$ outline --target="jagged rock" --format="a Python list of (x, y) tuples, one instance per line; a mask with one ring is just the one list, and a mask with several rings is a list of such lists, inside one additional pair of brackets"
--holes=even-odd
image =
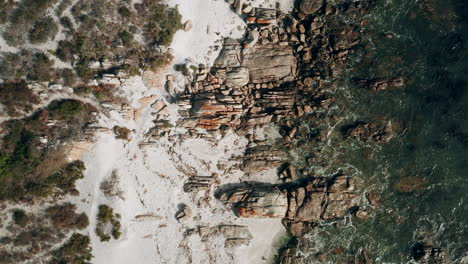
[(189, 236), (191, 235), (198, 234), (203, 242), (205, 242), (209, 240), (213, 237), (218, 235), (222, 235), (225, 239), (225, 243), (224, 245), (226, 248), (235, 247), (242, 245), (249, 245), (250, 241), (253, 237), (249, 230), (247, 226), (233, 225), (221, 225), (214, 227), (200, 226), (196, 228), (187, 230), (185, 234)]
[(175, 217), (179, 223), (180, 222), (181, 222), (189, 219), (192, 215), (192, 210), (187, 206), (183, 204), (184, 205), (181, 205), (178, 212), (176, 213)]
[(303, 0), (300, 5), (300, 11), (305, 14), (307, 15), (316, 13), (319, 9), (320, 10), (323, 5), (323, 0)]
[(189, 179), (184, 185), (184, 191), (187, 192), (195, 192), (208, 190), (211, 186), (214, 181), (214, 177), (212, 176), (193, 176), (189, 178)]
[(316, 178), (303, 186), (299, 187), (289, 187), (286, 185), (250, 185), (240, 186), (222, 191), (218, 194), (218, 198), (225, 203), (232, 204), (236, 213), (244, 217), (268, 217), (285, 218), (294, 221), (316, 222), (322, 220), (329, 220), (343, 217), (348, 213), (358, 210), (358, 196), (355, 192), (355, 183), (353, 179), (345, 176), (336, 176), (331, 178)]

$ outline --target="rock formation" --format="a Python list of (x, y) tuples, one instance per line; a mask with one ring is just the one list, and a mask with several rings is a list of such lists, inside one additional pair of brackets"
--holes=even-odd
[(283, 218), (297, 222), (316, 222), (322, 220), (330, 220), (344, 217), (348, 213), (356, 213), (359, 209), (359, 200), (356, 191), (356, 184), (353, 179), (345, 176), (335, 176), (337, 177), (327, 178), (322, 177), (316, 178), (303, 185), (254, 185), (240, 186), (228, 190), (222, 191), (218, 194), (221, 201), (232, 205), (233, 209), (239, 216), (246, 217), (266, 217)]

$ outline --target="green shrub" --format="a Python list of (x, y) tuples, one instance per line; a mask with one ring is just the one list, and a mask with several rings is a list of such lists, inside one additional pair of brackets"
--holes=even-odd
[(13, 211), (13, 219), (15, 224), (21, 227), (25, 227), (29, 222), (29, 218), (27, 215), (24, 210), (18, 209)]
[(119, 38), (121, 39), (124, 46), (130, 46), (132, 42), (134, 37), (133, 36), (130, 32), (127, 31), (123, 31), (119, 33)]
[(68, 241), (60, 248), (54, 252), (53, 251), (51, 263), (54, 264), (65, 264), (63, 263), (72, 264), (86, 264), (90, 263), (91, 259), (93, 258), (90, 237), (76, 233), (74, 233)]
[(40, 20), (35, 23), (32, 29), (29, 33), (29, 39), (31, 43), (36, 44), (47, 42), (49, 40), (53, 40), (58, 32), (58, 27), (53, 18), (49, 16), (44, 18)]
[(60, 101), (54, 101), (49, 104), (48, 109), (52, 118), (55, 119), (63, 120), (64, 119), (68, 119), (78, 114), (84, 110), (84, 107), (82, 103), (78, 101), (74, 100), (62, 100)]

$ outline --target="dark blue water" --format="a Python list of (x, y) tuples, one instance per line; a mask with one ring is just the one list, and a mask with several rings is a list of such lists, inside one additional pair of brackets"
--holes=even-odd
[[(380, 0), (366, 18), (366, 50), (355, 55), (346, 75), (347, 80), (339, 82), (339, 89), (333, 92), (338, 104), (326, 114), (333, 116), (324, 127), (330, 131), (330, 140), (322, 152), (327, 167), (318, 164), (309, 169), (319, 174), (326, 174), (341, 169), (359, 179), (361, 188), (366, 191), (374, 191), (381, 196), (382, 207), (373, 210), (368, 220), (348, 219), (337, 223), (341, 228), (337, 228), (327, 223), (309, 235), (314, 248), (310, 251), (325, 251), (330, 248), (342, 247), (346, 251), (340, 256), (331, 257), (336, 261), (348, 258), (366, 247), (377, 263), (405, 263), (412, 260), (411, 249), (416, 243), (423, 243), (444, 249), (448, 263), (460, 263), (462, 258), (468, 256), (468, 96), (468, 1), (435, 0), (431, 1), (401, 0)], [(363, 142), (353, 139), (344, 140), (338, 129), (341, 125), (357, 120), (394, 120), (400, 128), (399, 135), (386, 144)], [(377, 92), (357, 86), (352, 78), (388, 78), (402, 75), (406, 81), (403, 87)], [(411, 192), (400, 192), (395, 186), (403, 179), (414, 179), (420, 186)], [(298, 157), (310, 155), (306, 149), (297, 149)]]

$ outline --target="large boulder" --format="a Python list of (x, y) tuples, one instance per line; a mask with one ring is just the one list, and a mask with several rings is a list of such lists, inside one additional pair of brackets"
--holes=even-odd
[(300, 6), (300, 11), (305, 14), (307, 15), (316, 13), (319, 9), (320, 10), (323, 5), (323, 0), (303, 0)]

